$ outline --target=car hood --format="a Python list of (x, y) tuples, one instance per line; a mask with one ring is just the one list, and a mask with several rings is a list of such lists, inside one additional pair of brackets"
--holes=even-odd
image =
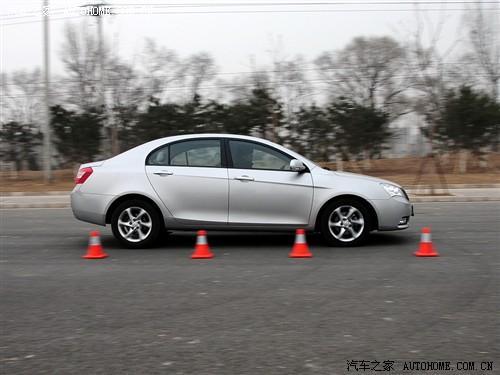
[(359, 174), (347, 172), (332, 171), (328, 171), (331, 173), (337, 176), (341, 177), (359, 179), (367, 181), (371, 181), (377, 183), (386, 183), (401, 187), (400, 185), (391, 181), (375, 177)]

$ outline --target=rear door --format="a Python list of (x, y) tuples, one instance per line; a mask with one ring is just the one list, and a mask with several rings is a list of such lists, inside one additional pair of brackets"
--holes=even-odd
[(175, 219), (186, 222), (200, 222), (227, 223), (228, 213), (228, 173), (223, 161), (224, 160), (221, 140), (213, 138), (205, 139), (191, 139), (175, 142), (158, 149), (149, 155), (146, 165), (146, 173), (153, 187)]
[(278, 225), (306, 225), (309, 221), (313, 197), (313, 184), (311, 175), (308, 171), (301, 173), (291, 171), (289, 166), (292, 157), (268, 145), (250, 141), (228, 139), (232, 167), (228, 169), (229, 187), (229, 224)]

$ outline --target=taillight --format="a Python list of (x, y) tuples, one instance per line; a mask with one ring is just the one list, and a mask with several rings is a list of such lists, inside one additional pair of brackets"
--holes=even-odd
[(93, 172), (93, 169), (90, 167), (86, 167), (79, 169), (79, 170), (75, 178), (75, 184), (83, 184)]

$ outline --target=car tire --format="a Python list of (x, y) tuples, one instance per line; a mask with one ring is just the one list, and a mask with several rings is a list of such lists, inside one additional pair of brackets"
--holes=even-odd
[(111, 220), (112, 232), (116, 239), (123, 245), (128, 248), (148, 248), (155, 244), (164, 229), (163, 221), (159, 212), (152, 204), (142, 200), (135, 199), (121, 203), (113, 212)]
[(358, 246), (362, 244), (368, 236), (370, 231), (372, 218), (366, 204), (354, 199), (339, 199), (328, 204), (322, 212), (320, 219), (320, 231), (325, 242), (330, 246), (346, 247), (353, 246)]

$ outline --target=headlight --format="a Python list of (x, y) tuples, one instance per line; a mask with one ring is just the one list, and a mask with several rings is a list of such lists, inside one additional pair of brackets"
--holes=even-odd
[(402, 189), (394, 185), (389, 184), (385, 183), (381, 183), (381, 185), (385, 190), (391, 197), (398, 196), (399, 196), (403, 197), (404, 195)]

